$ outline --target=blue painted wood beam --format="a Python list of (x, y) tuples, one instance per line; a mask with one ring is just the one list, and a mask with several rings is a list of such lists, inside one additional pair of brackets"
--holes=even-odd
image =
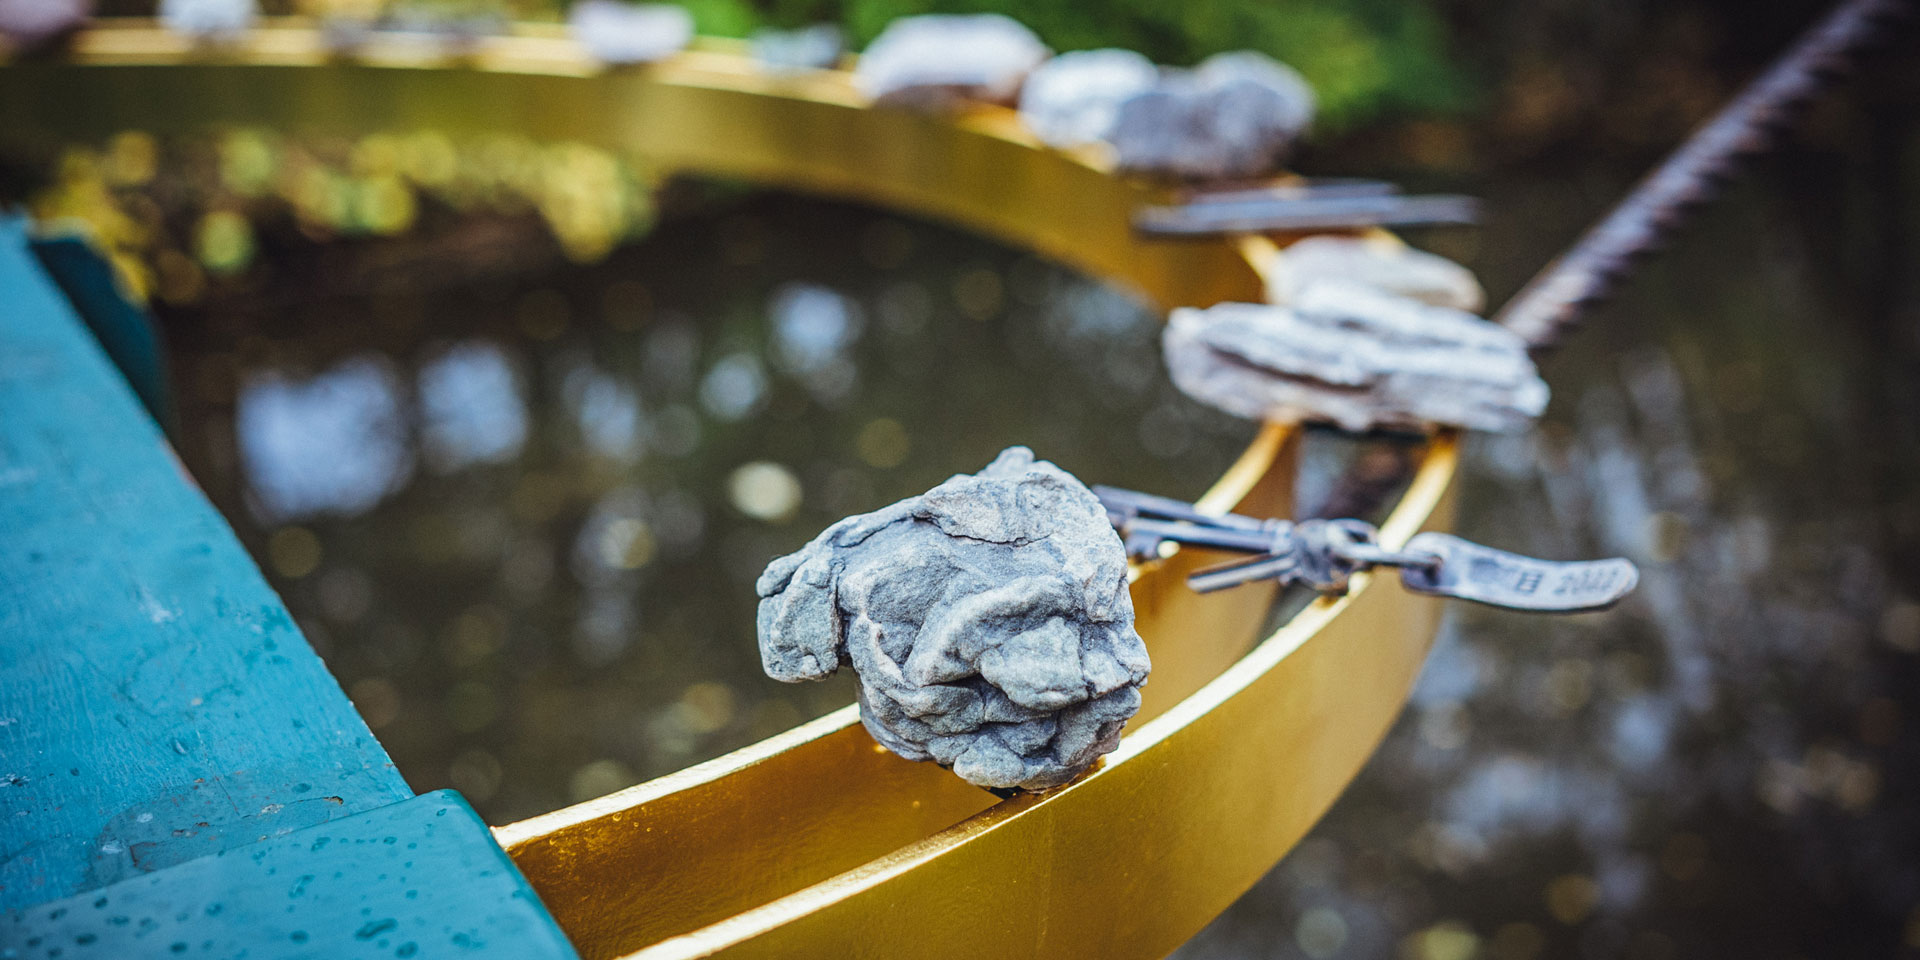
[(0, 218), (0, 958), (203, 956), (271, 960), (365, 956), (577, 960), (577, 954), (481, 819), (451, 790), (415, 798), (231, 532), (180, 466), (156, 426), (32, 254), (22, 222)]
[(576, 955), (480, 819), (455, 792), (441, 791), (349, 818), (320, 825), (0, 917), (0, 959), (17, 960), (224, 958), (329, 960), (352, 957), (485, 960), (562, 960)]
[(29, 251), (23, 223), (0, 218), (0, 909), (33, 905), (406, 799), (412, 793), (222, 519), (179, 465), (161, 433)]
[(67, 232), (36, 236), (31, 243), (32, 252), (152, 416), (169, 433), (175, 428), (174, 413), (164, 348), (152, 316), (124, 288), (111, 263), (86, 233)]

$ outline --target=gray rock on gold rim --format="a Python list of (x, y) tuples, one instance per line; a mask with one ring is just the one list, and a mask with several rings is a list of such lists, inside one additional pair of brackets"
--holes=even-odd
[(259, 14), (256, 0), (161, 0), (157, 14), (163, 26), (176, 33), (206, 41), (231, 41), (237, 39), (252, 27)]
[(1268, 302), (1283, 305), (1294, 303), (1311, 285), (1330, 280), (1351, 282), (1432, 305), (1477, 313), (1485, 306), (1484, 291), (1471, 271), (1452, 260), (1389, 240), (1333, 235), (1320, 235), (1300, 239), (1276, 255), (1268, 273), (1266, 289)]
[(569, 33), (594, 57), (608, 64), (633, 64), (655, 62), (678, 53), (692, 43), (695, 27), (692, 16), (685, 8), (670, 4), (632, 4), (611, 0), (579, 0), (568, 11)]
[(1518, 335), (1463, 311), (1428, 305), (1348, 282), (1326, 281), (1309, 286), (1292, 306), (1226, 303), (1205, 309), (1175, 309), (1162, 339), (1172, 381), (1188, 395), (1240, 417), (1275, 421), (1330, 423), (1354, 432), (1381, 429), (1425, 431), (1439, 425), (1507, 432), (1526, 429), (1545, 408), (1549, 393)]
[(1028, 76), (1021, 90), (1019, 108), (1023, 120), (1039, 139), (1052, 146), (1066, 148), (1105, 141), (1111, 133), (1122, 101), (1152, 88), (1159, 79), (1159, 70), (1147, 57), (1125, 48), (1066, 52), (1043, 63)]
[(1313, 119), (1316, 102), (1309, 84), (1292, 68), (1256, 52), (1243, 51), (1213, 56), (1191, 71), (1166, 71), (1154, 87), (1122, 101), (1107, 139), (1114, 148), (1117, 168), (1126, 172), (1170, 178), (1202, 181), (1261, 176), (1277, 169)]
[(834, 524), (798, 552), (771, 562), (757, 583), (759, 644), (766, 673), (787, 682), (821, 679), (850, 662), (858, 676), (861, 719), (875, 739), (903, 758), (936, 761), (980, 787), (1039, 790), (1068, 782), (1117, 745), (1123, 725), (1137, 710), (1150, 666), (1144, 644), (1134, 629), (1124, 548), (1096, 497), (1072, 475), (1013, 446), (977, 475), (957, 475), (926, 493)]
[(890, 23), (859, 57), (854, 80), (861, 91), (878, 102), (925, 108), (946, 108), (970, 102), (1013, 104), (1027, 75), (1051, 54), (1036, 34), (1017, 21), (999, 14), (927, 15), (901, 18)]
[(844, 36), (838, 25), (823, 23), (791, 30), (765, 29), (755, 32), (750, 39), (750, 49), (755, 62), (772, 72), (798, 72), (829, 69), (837, 63), (844, 49)]

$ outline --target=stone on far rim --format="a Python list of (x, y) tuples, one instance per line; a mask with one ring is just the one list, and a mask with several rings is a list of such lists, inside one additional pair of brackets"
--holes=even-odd
[(1517, 334), (1463, 311), (1431, 306), (1342, 280), (1312, 284), (1292, 306), (1224, 303), (1206, 309), (1176, 308), (1162, 338), (1172, 382), (1188, 395), (1237, 416), (1274, 421), (1330, 423), (1353, 432), (1381, 429), (1425, 431), (1439, 425), (1507, 432), (1523, 430), (1544, 410), (1549, 392)]
[(193, 38), (230, 40), (250, 29), (258, 15), (258, 7), (255, 0), (161, 0), (158, 10), (159, 19), (167, 29)]
[(1266, 290), (1268, 302), (1283, 305), (1295, 302), (1308, 287), (1327, 280), (1345, 280), (1429, 304), (1477, 313), (1484, 307), (1484, 291), (1472, 272), (1452, 260), (1413, 248), (1392, 238), (1319, 235), (1302, 238), (1275, 255), (1267, 276)]
[(31, 50), (81, 27), (91, 14), (92, 4), (89, 0), (0, 0), (0, 53), (10, 49)]
[(854, 73), (857, 87), (877, 102), (928, 108), (948, 108), (970, 102), (1013, 104), (1027, 75), (1051, 53), (1033, 32), (1014, 19), (998, 14), (946, 15), (936, 14), (901, 18), (891, 22), (860, 56)]
[(691, 15), (685, 8), (671, 4), (632, 4), (611, 0), (578, 0), (567, 13), (570, 34), (597, 59), (610, 64), (637, 64), (662, 60), (683, 50), (693, 40), (695, 25)]
[(1303, 78), (1292, 68), (1256, 52), (1242, 51), (1214, 56), (1192, 71), (1167, 71), (1153, 88), (1122, 101), (1108, 138), (1115, 151), (1116, 166), (1123, 171), (1167, 178), (1201, 181), (1257, 177), (1278, 170), (1296, 140), (1311, 123), (1316, 98)]
[(1159, 70), (1148, 58), (1134, 51), (1122, 49), (1099, 49), (1066, 52), (1045, 62), (1028, 76), (1021, 91), (1019, 109), (1023, 120), (1040, 140), (1054, 147), (1067, 148), (1105, 141), (1115, 122), (1121, 101), (1151, 88), (1159, 78)]

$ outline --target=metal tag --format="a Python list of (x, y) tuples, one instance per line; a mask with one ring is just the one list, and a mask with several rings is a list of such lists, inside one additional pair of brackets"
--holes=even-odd
[(1544, 561), (1482, 546), (1444, 533), (1422, 533), (1408, 541), (1404, 554), (1426, 554), (1437, 558), (1438, 563), (1402, 567), (1401, 581), (1409, 591), (1458, 598), (1504, 608), (1544, 612), (1574, 612), (1605, 609), (1620, 600), (1636, 586), (1639, 572), (1631, 562), (1622, 558), (1582, 562)]

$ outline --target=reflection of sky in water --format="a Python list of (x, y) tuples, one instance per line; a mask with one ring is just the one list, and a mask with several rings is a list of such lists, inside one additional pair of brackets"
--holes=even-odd
[(849, 353), (864, 328), (858, 304), (836, 291), (815, 284), (791, 283), (777, 289), (770, 304), (774, 360), (782, 370), (803, 380), (814, 397), (831, 405), (847, 397), (853, 389), (856, 367)]
[(274, 371), (248, 379), (236, 400), (235, 426), (242, 464), (247, 471), (252, 504), (263, 521), (282, 522), (327, 513), (357, 514), (374, 506), (406, 480), (415, 465), (403, 411), (402, 386), (392, 367), (378, 357), (354, 357), (310, 378), (298, 379)]
[(599, 455), (621, 461), (636, 460), (642, 452), (645, 425), (637, 392), (629, 385), (584, 361), (567, 372), (564, 388), (580, 434), (587, 447)]
[(445, 473), (478, 463), (493, 463), (516, 457), (526, 440), (527, 418), (511, 364), (499, 345), (473, 340), (456, 345), (423, 366), (418, 377), (425, 453), (432, 468)]
[(736, 353), (720, 358), (701, 380), (699, 395), (703, 406), (712, 416), (724, 421), (738, 421), (756, 412), (764, 402), (767, 387), (765, 374), (758, 358), (749, 353)]
[[(185, 411), (191, 436), (181, 447), (217, 502), (261, 501), (260, 524), (240, 528), (306, 631), (416, 788), (455, 785), (494, 821), (530, 815), (742, 746), (848, 702), (847, 684), (777, 685), (759, 671), (752, 585), (765, 565), (843, 515), (871, 510), (986, 463), (1006, 444), (1025, 441), (1082, 475), (1131, 486), (1196, 494), (1242, 446), (1252, 427), (1181, 402), (1156, 369), (1154, 318), (1137, 304), (1059, 269), (975, 238), (831, 204), (763, 196), (735, 214), (665, 225), (653, 239), (615, 252), (606, 264), (430, 291), (354, 294), (309, 315), (227, 318), (209, 329), (246, 332), (182, 360), (191, 372), (237, 362), (247, 387), (234, 402), (245, 469), (222, 474), (220, 405)], [(1160, 408), (1184, 455), (1160, 456), (1106, 423), (1129, 421)], [(727, 236), (765, 234), (752, 270), (727, 261)], [(844, 239), (880, 234), (885, 262), (848, 261)], [(188, 396), (218, 400), (218, 382)]]

